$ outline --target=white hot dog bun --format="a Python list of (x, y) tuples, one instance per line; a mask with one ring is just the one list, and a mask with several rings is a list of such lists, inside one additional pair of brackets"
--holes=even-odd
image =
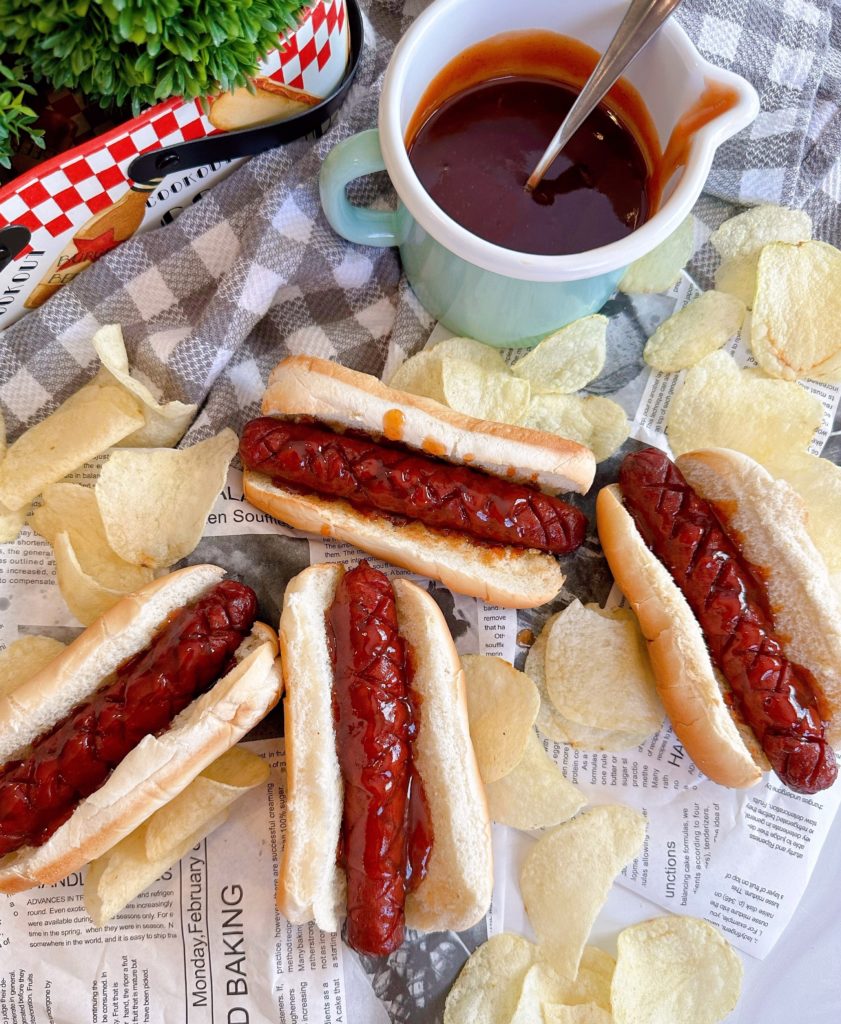
[[(758, 570), (768, 595), (777, 632), (783, 640), (786, 656), (810, 671), (819, 689), (818, 699), (829, 742), (836, 746), (841, 738), (841, 602), (830, 580), (827, 567), (806, 531), (803, 504), (786, 482), (776, 480), (748, 456), (728, 449), (708, 449), (682, 454), (675, 462), (696, 494), (715, 505), (749, 564)], [(595, 505), (599, 536), (614, 577), (636, 613), (648, 644), (658, 690), (673, 726), (687, 752), (706, 775), (722, 785), (743, 788), (754, 785), (769, 766), (752, 731), (732, 714), (725, 700), (726, 684), (712, 663), (700, 625), (670, 574), (647, 546), (622, 502), (620, 486), (614, 485), (600, 491)]]
[[(400, 632), (413, 655), (413, 684), (421, 711), (418, 733), (413, 746), (414, 763), (422, 781), (434, 838), (426, 877), (406, 901), (406, 926), (426, 931), (462, 930), (475, 924), (488, 910), (492, 888), (492, 854), (487, 806), (470, 739), (460, 661), (440, 609), (428, 593), (407, 580), (394, 579), (394, 588)], [(312, 920), (323, 930), (336, 932), (345, 913), (345, 878), (335, 861), (342, 820), (343, 791), (332, 712), (333, 672), (324, 622), (345, 569), (324, 563), (304, 570), (287, 586), (280, 623), (280, 639), (286, 695), (284, 701), (286, 735), (288, 824), (278, 883), (278, 907), (291, 923), (302, 924)]]
[[(392, 389), (373, 377), (320, 359), (295, 355), (282, 361), (272, 373), (262, 406), (263, 415), (284, 419), (311, 418), (337, 431), (353, 430), (401, 444), (409, 449), (506, 479), (534, 485), (552, 495), (565, 491), (587, 492), (595, 472), (594, 454), (579, 444), (541, 431), (466, 417), (432, 400)], [(384, 560), (441, 581), (456, 591), (510, 607), (535, 607), (555, 597), (565, 580), (557, 559), (550, 554), (513, 546), (477, 544), (469, 536), (435, 529), (416, 521), (404, 526), (375, 511), (361, 512), (343, 500), (301, 493), (277, 484), (264, 474), (246, 468), (244, 474), (244, 493), (252, 504), (298, 529), (347, 541)]]
[[(278, 700), (282, 689), (275, 631), (258, 621), (236, 652), (237, 665), (176, 717), (168, 729), (158, 736), (146, 736), (111, 773), (104, 785), (82, 801), (68, 820), (42, 846), (23, 848), (0, 858), (0, 892), (17, 892), (36, 885), (54, 883), (104, 853), (187, 786), (190, 781), (258, 723)], [(151, 583), (117, 603), (41, 671), (0, 700), (0, 764), (13, 760), (35, 739), (93, 694), (119, 665), (148, 645), (169, 614), (196, 600), (224, 577), (224, 569), (207, 564), (180, 569)]]

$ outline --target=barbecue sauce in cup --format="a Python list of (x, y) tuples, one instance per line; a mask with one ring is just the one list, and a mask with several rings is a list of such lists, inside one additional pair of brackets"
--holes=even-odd
[(672, 139), (663, 158), (656, 129), (638, 91), (622, 78), (574, 136), (534, 193), (525, 191), (526, 180), (600, 57), (595, 50), (572, 38), (541, 30), (502, 33), (468, 48), (447, 64), (430, 82), (409, 123), (404, 137), (410, 162), (422, 185), (441, 209), (472, 234), (510, 250), (541, 255), (563, 255), (586, 251), (621, 239), (646, 221), (656, 210), (663, 190), (676, 167), (685, 162), (692, 133), (736, 99), (702, 96), (680, 150)]

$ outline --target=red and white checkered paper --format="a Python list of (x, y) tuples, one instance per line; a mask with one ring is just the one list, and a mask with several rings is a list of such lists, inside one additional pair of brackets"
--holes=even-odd
[[(125, 169), (138, 154), (184, 141), (205, 137), (218, 132), (204, 114), (200, 100), (184, 102), (176, 97), (154, 107), (121, 126), (44, 163), (0, 189), (0, 228), (13, 224), (27, 227), (33, 235), (30, 244), (0, 276), (0, 294), (6, 277), (14, 274), (17, 264), (33, 252), (45, 253), (38, 266), (46, 270), (85, 222), (123, 196), (130, 184)], [(344, 73), (349, 48), (345, 0), (320, 0), (302, 16), (300, 27), (284, 36), (281, 46), (266, 57), (259, 68), (264, 76), (322, 98), (334, 90)], [(162, 215), (192, 196), (182, 188), (168, 191), (165, 182), (147, 211), (141, 230), (159, 224)], [(197, 180), (192, 195), (228, 174), (235, 163), (191, 172)], [(39, 281), (34, 273), (28, 287), (21, 288), (14, 304), (5, 307), (0, 326), (6, 326), (23, 313), (22, 302)]]

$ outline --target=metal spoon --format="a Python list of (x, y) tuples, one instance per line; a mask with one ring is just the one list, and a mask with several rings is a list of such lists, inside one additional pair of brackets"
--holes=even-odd
[(526, 183), (527, 190), (534, 190), (573, 135), (598, 105), (634, 57), (655, 34), (663, 23), (679, 5), (682, 0), (631, 0), (625, 15), (614, 36)]

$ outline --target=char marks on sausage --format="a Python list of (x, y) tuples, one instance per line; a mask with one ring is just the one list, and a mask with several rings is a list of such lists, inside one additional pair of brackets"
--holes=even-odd
[(757, 574), (728, 535), (714, 507), (694, 492), (675, 465), (658, 449), (647, 449), (627, 456), (621, 466), (619, 479), (624, 501), (647, 545), (668, 569), (700, 623), (712, 657), (731, 688), (736, 710), (753, 730), (775, 772), (793, 791), (813, 793), (829, 787), (838, 775), (835, 754), (828, 743), (810, 672), (787, 659), (776, 631), (765, 590)]
[(356, 507), (419, 520), (429, 527), (462, 531), (481, 541), (532, 548), (555, 554), (572, 552), (582, 543), (586, 530), (586, 519), (578, 508), (533, 488), (363, 438), (337, 434), (318, 426), (263, 417), (246, 424), (239, 451), (246, 467), (265, 474), (278, 482), (350, 502)]
[(371, 955), (386, 955), (399, 947), (403, 939), (406, 884), (407, 836), (413, 719), (408, 690), (405, 643), (399, 635), (394, 594), (388, 578), (364, 561), (342, 578), (327, 618), (334, 658), (334, 714), (338, 755), (344, 786), (341, 856), (346, 873), (348, 942), (353, 948)]
[(98, 691), (34, 741), (25, 757), (0, 767), (0, 855), (27, 845), (42, 845), (71, 815), (81, 801), (99, 788), (112, 771), (145, 736), (164, 732), (176, 715), (214, 683), (232, 663), (234, 654), (253, 624), (257, 613), (257, 597), (249, 587), (232, 580), (222, 581), (192, 605), (174, 612), (146, 648), (121, 665)]

